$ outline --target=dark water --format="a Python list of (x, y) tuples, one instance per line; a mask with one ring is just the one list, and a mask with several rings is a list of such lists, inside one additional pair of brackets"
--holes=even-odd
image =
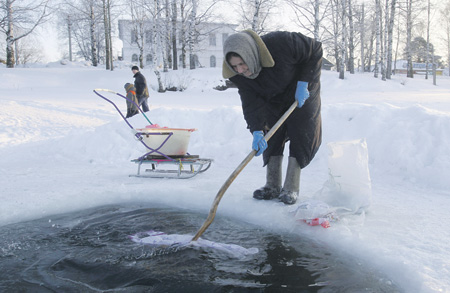
[(239, 245), (246, 248), (259, 248), (258, 253), (238, 258), (211, 248), (191, 248), (175, 249), (136, 244), (127, 237), (138, 232), (153, 230), (163, 231), (168, 234), (194, 234), (204, 222), (206, 215), (170, 208), (154, 208), (136, 205), (124, 206), (114, 205), (50, 217), (38, 220), (0, 227), (0, 292), (401, 292), (391, 281), (347, 256), (338, 255), (328, 248), (296, 236), (279, 235), (246, 223), (242, 223), (218, 216), (202, 237), (212, 241)]

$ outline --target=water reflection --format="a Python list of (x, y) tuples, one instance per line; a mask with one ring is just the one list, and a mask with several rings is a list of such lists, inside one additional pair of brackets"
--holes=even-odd
[(206, 247), (196, 248), (180, 248), (154, 247), (133, 243), (128, 236), (143, 231), (155, 230), (176, 234), (195, 233), (204, 221), (205, 215), (170, 208), (130, 205), (126, 206), (108, 206), (22, 223), (0, 227), (0, 292), (86, 292), (109, 291), (144, 292), (359, 292), (399, 292), (397, 288), (361, 265), (356, 265), (354, 260), (344, 260), (334, 252), (295, 235), (278, 235), (258, 227), (218, 216), (202, 238), (223, 243), (237, 244), (246, 248), (259, 248), (258, 253), (236, 258), (225, 252)]

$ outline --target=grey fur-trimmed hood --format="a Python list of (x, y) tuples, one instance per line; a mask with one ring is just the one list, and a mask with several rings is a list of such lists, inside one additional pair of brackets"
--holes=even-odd
[[(272, 67), (276, 64), (275, 63), (269, 51), (260, 36), (258, 35), (253, 31), (249, 29), (247, 30), (242, 31), (242, 33), (246, 33), (250, 35), (254, 40), (257, 46), (259, 54), (259, 59), (262, 67)], [(227, 61), (224, 59), (222, 67), (222, 74), (225, 79), (228, 79), (238, 74), (236, 71), (234, 71)], [(226, 52), (223, 57), (226, 58)]]

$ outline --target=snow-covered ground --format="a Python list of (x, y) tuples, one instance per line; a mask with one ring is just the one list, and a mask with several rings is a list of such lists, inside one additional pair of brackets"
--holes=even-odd
[[(206, 172), (188, 180), (152, 179), (128, 177), (136, 172), (137, 166), (129, 161), (143, 154), (144, 149), (112, 106), (92, 93), (95, 88), (109, 89), (124, 94), (123, 84), (133, 81), (131, 70), (126, 65), (113, 71), (76, 64), (60, 65), (56, 63), (39, 67), (8, 69), (0, 66), (0, 225), (44, 217), (51, 219), (52, 215), (107, 204), (129, 202), (159, 203), (198, 211), (206, 216), (219, 188), (250, 151), (251, 136), (246, 129), (236, 88), (218, 92), (212, 88), (222, 84), (220, 69), (202, 69), (173, 72), (163, 78), (168, 85), (187, 85), (186, 91), (159, 93), (155, 91), (156, 79), (150, 69), (142, 71), (151, 84), (149, 120), (162, 126), (199, 129), (190, 136), (189, 153), (214, 160), (212, 167)], [(264, 184), (265, 174), (260, 157), (254, 158), (228, 189), (219, 206), (217, 214), (258, 225), (273, 230), (299, 234), (324, 244), (344, 255), (350, 254), (388, 275), (406, 292), (450, 292), (450, 231), (447, 226), (450, 221), (450, 78), (439, 76), (436, 87), (422, 76), (409, 79), (398, 75), (389, 81), (382, 81), (369, 74), (347, 74), (345, 80), (339, 80), (336, 72), (322, 72), (322, 90), (323, 144), (313, 162), (302, 172), (301, 191), (304, 198), (313, 198), (328, 179), (328, 156), (327, 143), (360, 139), (366, 139), (369, 156), (369, 166), (372, 183), (372, 204), (366, 213), (341, 218), (327, 229), (312, 227), (296, 221), (288, 211), (292, 208), (273, 201), (257, 201), (252, 199), (252, 191)], [(132, 125), (139, 128), (148, 124), (142, 114), (129, 119)], [(114, 95), (105, 94), (125, 111), (125, 101)]]

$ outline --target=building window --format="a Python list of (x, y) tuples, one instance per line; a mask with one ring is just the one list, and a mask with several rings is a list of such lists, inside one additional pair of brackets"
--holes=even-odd
[(146, 64), (151, 64), (153, 61), (153, 56), (150, 54), (149, 53), (146, 57)]
[(210, 34), (209, 37), (209, 45), (212, 46), (216, 46), (216, 35), (214, 34)]
[(222, 36), (222, 44), (226, 42), (224, 41), (228, 38), (229, 34), (227, 33), (223, 33)]
[(131, 44), (137, 43), (137, 34), (136, 30), (132, 30), (131, 33)]
[(184, 35), (182, 31), (180, 31), (179, 34), (178, 43), (181, 44), (182, 44), (184, 39)]
[(145, 32), (145, 36), (146, 42), (147, 44), (152, 43), (152, 31), (148, 30)]
[(193, 56), (193, 61), (195, 65), (195, 67), (201, 67), (201, 65), (198, 59), (198, 57), (195, 53)]
[(213, 54), (211, 57), (210, 55), (210, 67), (214, 68), (215, 66), (216, 68), (216, 58)]
[(132, 57), (132, 62), (138, 62), (138, 55), (137, 54), (133, 54)]

